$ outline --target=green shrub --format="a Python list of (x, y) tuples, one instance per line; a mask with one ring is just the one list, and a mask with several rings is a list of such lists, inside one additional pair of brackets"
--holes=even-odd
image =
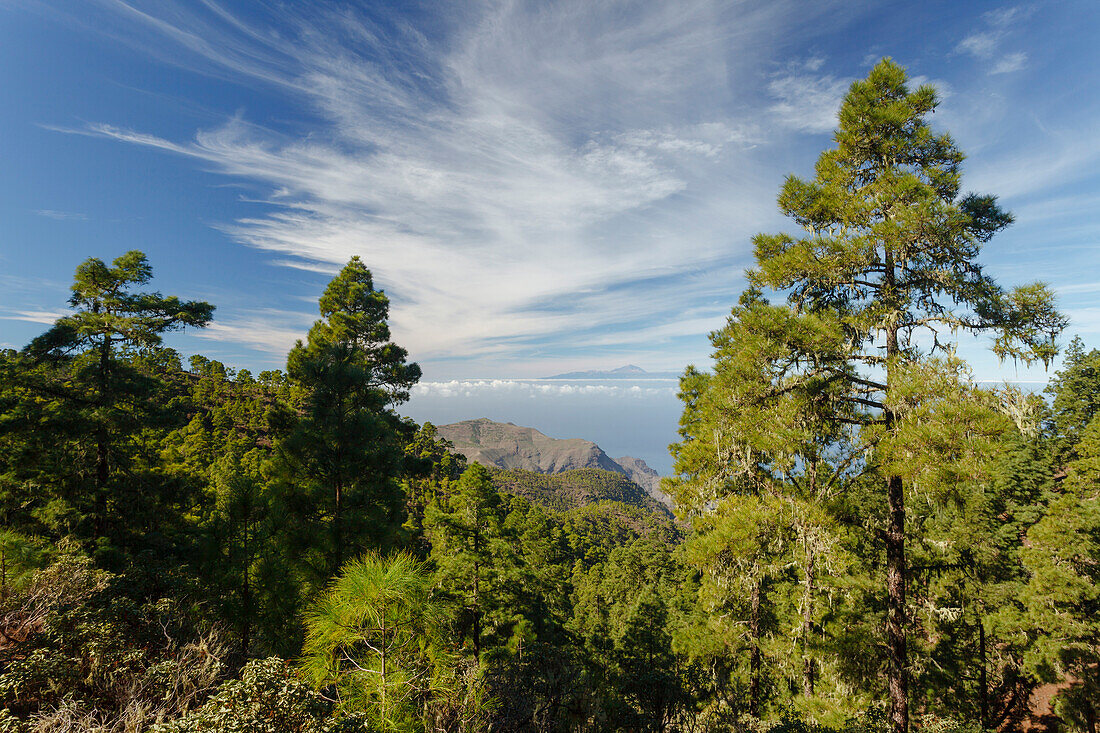
[(179, 720), (154, 726), (153, 733), (356, 733), (370, 730), (360, 717), (354, 716), (334, 716), (332, 704), (302, 681), (286, 661), (276, 657), (249, 662), (241, 671), (240, 678), (227, 681), (200, 707)]
[[(768, 733), (888, 733), (891, 729), (887, 719), (885, 705), (874, 705), (863, 713), (849, 719), (839, 728), (820, 725), (805, 720), (791, 708), (787, 708), (782, 711), (778, 722), (763, 729)], [(943, 718), (935, 715), (927, 714), (914, 719), (914, 728), (922, 733), (984, 733), (983, 729), (975, 723), (964, 723), (951, 718)]]
[(17, 721), (27, 722), (32, 730), (143, 731), (156, 722), (174, 718), (204, 699), (223, 673), (221, 646), (213, 634), (201, 635), (186, 623), (188, 614), (176, 603), (164, 599), (142, 602), (125, 593), (125, 578), (95, 568), (87, 557), (64, 551), (52, 565), (34, 574), (24, 588), (7, 596), (0, 607), (0, 707), (9, 713), (2, 730), (19, 730)]

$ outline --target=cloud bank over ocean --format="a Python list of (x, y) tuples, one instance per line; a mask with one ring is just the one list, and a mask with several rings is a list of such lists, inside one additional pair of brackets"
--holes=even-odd
[[(507, 395), (515, 397), (569, 396), (598, 395), (610, 397), (630, 397), (641, 398), (661, 395), (676, 394), (676, 379), (659, 379), (647, 380), (647, 384), (631, 384), (574, 383), (558, 380), (475, 379), (471, 380), (452, 380), (440, 382), (421, 382), (412, 389), (413, 396), (446, 398), (453, 397), (476, 397), (484, 395)], [(664, 383), (666, 386), (652, 386), (656, 382)]]
[(677, 381), (670, 379), (641, 380), (637, 382), (571, 382), (548, 380), (477, 379), (422, 382), (413, 389), (411, 401), (398, 410), (416, 420), (443, 424), (482, 417), (534, 428), (555, 438), (583, 438), (595, 442), (611, 456), (631, 455), (642, 459), (664, 476), (672, 472), (668, 444), (678, 439), (675, 430), (682, 406), (677, 397)]

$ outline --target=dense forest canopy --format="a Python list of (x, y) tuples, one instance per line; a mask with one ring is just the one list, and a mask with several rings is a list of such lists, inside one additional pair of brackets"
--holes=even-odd
[(319, 298), (319, 319), (288, 354), (286, 371), (249, 372), (163, 346), (164, 332), (207, 325), (214, 306), (146, 290), (152, 267), (138, 250), (78, 266), (68, 315), (22, 350), (0, 353), (0, 730), (207, 731), (929, 731), (1021, 730), (1030, 725), (1096, 733), (1100, 699), (1100, 354), (1074, 339), (1043, 395), (976, 384), (953, 348), (956, 332), (989, 333), (999, 357), (1050, 363), (1065, 322), (1041, 283), (1005, 290), (981, 270), (979, 250), (1012, 220), (991, 195), (962, 194), (962, 154), (948, 135), (930, 129), (935, 90), (909, 87), (905, 71), (886, 59), (848, 90), (832, 148), (820, 156), (813, 179), (788, 178), (778, 202), (802, 234), (759, 234), (747, 287), (723, 328), (712, 333), (713, 366), (684, 371), (681, 440), (673, 445), (675, 520), (625, 476), (587, 468), (554, 477), (468, 465), (429, 423), (418, 425), (398, 413), (421, 372), (388, 332), (389, 301), (358, 257), (348, 263)]

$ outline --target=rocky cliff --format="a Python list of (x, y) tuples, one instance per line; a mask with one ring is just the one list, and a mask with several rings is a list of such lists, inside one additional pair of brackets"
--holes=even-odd
[(582, 469), (600, 469), (625, 476), (640, 487), (647, 495), (667, 508), (671, 508), (671, 501), (660, 489), (660, 476), (642, 460), (628, 456), (617, 459), (610, 458), (596, 443), (581, 439), (557, 439), (547, 436), (536, 429), (482, 418), (437, 427), (439, 435), (452, 443), (456, 451), (466, 456), (469, 461), (506, 470), (519, 470), (551, 475)]
[(664, 505), (671, 510), (672, 506), (672, 500), (661, 488), (661, 476), (653, 469), (646, 464), (644, 460), (628, 456), (616, 458), (615, 462), (625, 470), (626, 474), (632, 481), (643, 489), (650, 497)]

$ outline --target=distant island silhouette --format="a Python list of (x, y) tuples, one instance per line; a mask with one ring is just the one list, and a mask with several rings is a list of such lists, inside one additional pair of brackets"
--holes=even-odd
[(542, 379), (675, 379), (679, 377), (679, 373), (673, 372), (649, 372), (635, 365), (626, 365), (612, 370), (590, 370), (569, 372), (541, 378)]

